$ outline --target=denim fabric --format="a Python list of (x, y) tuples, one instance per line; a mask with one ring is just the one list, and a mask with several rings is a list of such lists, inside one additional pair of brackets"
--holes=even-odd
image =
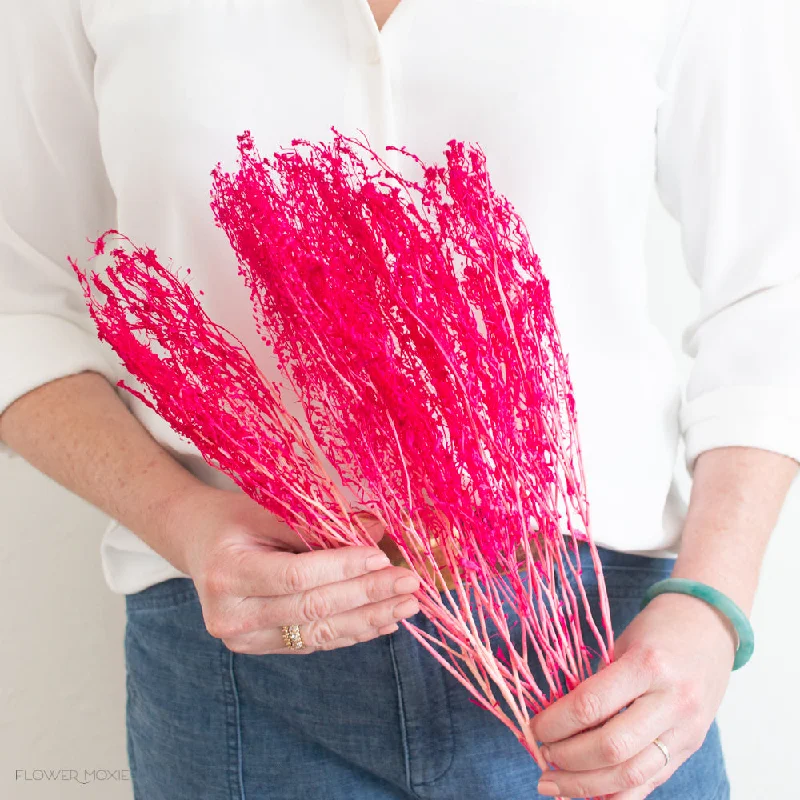
[[(402, 629), (393, 635), (345, 649), (303, 656), (234, 654), (206, 631), (193, 582), (176, 577), (126, 597), (127, 720), (128, 752), (136, 800), (382, 800), (412, 798), (423, 800), (533, 800), (539, 769), (508, 730), (469, 699), (467, 692)], [(618, 635), (635, 615), (648, 585), (669, 575), (673, 561), (601, 550), (615, 631)], [(667, 783), (651, 795), (652, 800), (728, 800), (730, 795), (716, 723), (701, 749), (684, 764)], [(590, 598), (597, 599), (588, 570), (583, 576)], [(421, 614), (413, 621), (430, 629)]]

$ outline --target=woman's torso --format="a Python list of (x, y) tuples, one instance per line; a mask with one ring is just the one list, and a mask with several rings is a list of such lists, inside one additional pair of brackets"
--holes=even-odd
[[(69, 0), (79, 4), (88, 41), (96, 54), (94, 86), (102, 154), (116, 199), (119, 230), (190, 270), (211, 316), (247, 343), (268, 376), (278, 375), (252, 324), (248, 296), (223, 233), (215, 227), (209, 205), (210, 171), (218, 161), (233, 166), (237, 133), (250, 129), (261, 152), (270, 153), (295, 137), (326, 138), (332, 125), (349, 134), (361, 129), (375, 146), (403, 144), (425, 160), (437, 160), (451, 137), (481, 144), (497, 189), (509, 197), (524, 219), (551, 285), (554, 306), (573, 380), (595, 540), (614, 549), (664, 553), (677, 539), (681, 511), (671, 492), (679, 434), (677, 416), (680, 388), (670, 351), (648, 318), (643, 242), (656, 158), (655, 130), (664, 64), (686, 0), (401, 0), (379, 33), (367, 0)], [(129, 532), (115, 526), (107, 532), (103, 547), (105, 574), (113, 590), (131, 592), (177, 573)], [(139, 402), (132, 408), (158, 439), (205, 481), (230, 485)]]

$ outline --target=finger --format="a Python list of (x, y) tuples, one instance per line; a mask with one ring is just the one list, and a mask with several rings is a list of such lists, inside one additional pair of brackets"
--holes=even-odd
[(337, 639), (318, 648), (306, 648), (296, 653), (300, 654), (309, 654), (317, 652), (324, 652), (353, 646), (371, 641), (385, 635), (391, 634), (397, 631), (399, 626), (395, 624), (379, 630), (372, 630), (357, 637), (353, 638), (343, 638)]
[(399, 628), (399, 625), (395, 623), (378, 630), (372, 630), (357, 637), (353, 638), (339, 638), (316, 649), (306, 648), (301, 651), (296, 651), (300, 654), (309, 654), (319, 652), (329, 651), (353, 646), (371, 641), (385, 635), (389, 635), (396, 632)]
[[(539, 786), (539, 793), (548, 796), (562, 796), (572, 798), (586, 798), (632, 791), (644, 791), (646, 787), (659, 778), (666, 767), (663, 752), (651, 742), (646, 748), (625, 762), (605, 769), (572, 772), (564, 771), (546, 771), (542, 774)], [(659, 738), (667, 747), (674, 746), (674, 732), (661, 733)]]
[(229, 634), (220, 637), (229, 649), (243, 654), (306, 653), (316, 650), (327, 650), (367, 641), (396, 630), (398, 622), (419, 612), (419, 601), (412, 596), (403, 596), (330, 618), (299, 626), (303, 648), (295, 650), (286, 647), (281, 628), (276, 628)]
[(685, 758), (677, 761), (671, 760), (669, 765), (661, 770), (652, 778), (645, 782), (643, 786), (617, 793), (612, 794), (607, 796), (607, 800), (644, 800), (648, 797), (658, 788), (669, 780), (681, 765), (685, 762)]
[(626, 653), (621, 659), (589, 678), (568, 694), (537, 715), (532, 722), (531, 729), (536, 739), (547, 744), (562, 740), (599, 725), (647, 691), (651, 684), (651, 677), (641, 660)]
[(244, 632), (262, 629), (278, 628), (282, 625), (312, 623), (318, 620), (325, 620), (346, 612), (366, 607), (378, 602), (402, 595), (410, 595), (419, 589), (420, 579), (408, 570), (398, 567), (388, 567), (356, 578), (322, 586), (295, 594), (272, 597), (246, 597), (237, 607), (235, 611)]
[(244, 655), (308, 655), (318, 652), (343, 648), (370, 641), (392, 631), (387, 630), (383, 632), (377, 631), (371, 631), (357, 639), (338, 639), (320, 648), (313, 648), (306, 646), (300, 649), (288, 648), (283, 644), (277, 646), (273, 637), (266, 637), (263, 632), (231, 641), (224, 640), (225, 645), (234, 652)]
[(351, 579), (389, 566), (389, 560), (380, 549), (360, 546), (347, 546), (340, 548), (293, 553), (264, 549), (254, 549), (238, 560), (229, 580), (223, 588), (227, 593), (243, 597), (272, 597), (303, 592), (316, 587)]
[(370, 606), (312, 622), (301, 628), (304, 643), (311, 648), (326, 649), (326, 645), (340, 639), (366, 641), (363, 637), (413, 616), (419, 612), (419, 602), (414, 596), (404, 596)]
[(353, 516), (362, 526), (367, 534), (373, 541), (377, 543), (382, 540), (385, 534), (385, 526), (376, 516), (369, 512), (363, 511), (358, 511)]
[(666, 693), (659, 692), (643, 695), (622, 712), (612, 717), (600, 727), (581, 733), (545, 747), (543, 753), (548, 761), (560, 770), (571, 771), (583, 771), (615, 766), (626, 762), (650, 746), (653, 740), (675, 723), (676, 713)]

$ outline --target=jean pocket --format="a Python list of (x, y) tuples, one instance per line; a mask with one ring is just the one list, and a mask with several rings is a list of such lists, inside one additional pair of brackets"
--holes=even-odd
[(193, 602), (200, 603), (193, 581), (188, 578), (175, 577), (159, 582), (139, 591), (125, 596), (126, 610), (129, 615), (150, 612), (166, 610)]

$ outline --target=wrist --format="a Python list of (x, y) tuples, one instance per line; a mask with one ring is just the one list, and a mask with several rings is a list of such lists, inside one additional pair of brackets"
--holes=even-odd
[[(705, 626), (710, 618), (709, 612), (716, 612), (721, 618), (716, 629), (733, 648), (734, 656), (732, 669), (737, 670), (746, 664), (752, 656), (754, 648), (754, 636), (752, 627), (745, 613), (726, 595), (712, 586), (698, 581), (674, 577), (657, 582), (649, 587), (642, 600), (643, 609), (657, 598), (667, 595), (675, 595), (698, 600), (700, 604), (691, 609), (691, 613), (673, 617), (673, 621), (690, 630), (699, 623)], [(704, 627), (704, 637), (710, 635), (712, 629)], [(724, 635), (720, 626), (728, 628)], [(670, 600), (669, 604), (675, 604), (678, 600)], [(662, 607), (668, 601), (662, 601)]]
[(723, 593), (739, 606), (748, 616), (751, 612), (757, 588), (761, 561), (754, 558), (741, 558), (736, 563), (723, 556), (713, 559), (706, 559), (698, 556), (692, 557), (682, 551), (674, 566), (671, 577), (695, 581), (706, 584)]
[(144, 541), (177, 569), (186, 574), (190, 574), (188, 546), (198, 533), (197, 526), (190, 522), (192, 511), (208, 505), (208, 498), (218, 491), (188, 473), (168, 488), (163, 487), (149, 509), (148, 520), (140, 536)]
[(700, 599), (689, 595), (674, 593), (664, 593), (654, 598), (648, 605), (656, 609), (661, 613), (686, 615), (699, 622), (709, 630), (715, 630), (721, 632), (726, 642), (730, 643), (732, 656), (738, 644), (738, 635), (732, 623), (724, 614), (714, 607)]

